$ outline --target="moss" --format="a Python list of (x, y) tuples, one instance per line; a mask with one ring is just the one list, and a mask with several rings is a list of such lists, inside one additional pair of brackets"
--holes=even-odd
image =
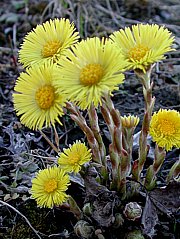
[[(73, 226), (77, 221), (76, 217), (70, 212), (66, 209), (55, 207), (54, 209), (40, 208), (37, 207), (35, 200), (29, 200), (22, 203), (18, 206), (19, 201), (13, 206), (22, 213), (29, 221), (35, 230), (46, 235), (56, 234), (60, 233), (69, 232), (73, 233)], [(24, 219), (19, 215), (11, 211), (8, 217), (7, 221), (5, 216), (3, 225), (5, 228), (3, 233), (0, 232), (0, 238), (7, 239), (36, 239), (37, 237)], [(7, 215), (7, 211), (6, 209), (2, 215)], [(42, 236), (41, 234), (42, 239), (48, 238), (46, 236)]]
[[(31, 224), (37, 231), (42, 232), (46, 234), (49, 234), (51, 230), (52, 231), (57, 230), (56, 226), (53, 223), (52, 218), (50, 219), (51, 216), (48, 209), (43, 209), (37, 208), (36, 203), (35, 205), (34, 201), (30, 200), (30, 201), (19, 207), (18, 210), (27, 217)], [(18, 216), (17, 216), (15, 225), (14, 225), (12, 229), (8, 231), (8, 234), (14, 239), (36, 239), (37, 237), (29, 226), (22, 217)]]

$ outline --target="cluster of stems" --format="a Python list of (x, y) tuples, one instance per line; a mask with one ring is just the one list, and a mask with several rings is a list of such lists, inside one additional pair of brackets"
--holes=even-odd
[[(92, 151), (92, 158), (94, 163), (101, 169), (100, 173), (101, 173), (102, 182), (109, 186), (111, 190), (116, 190), (121, 195), (121, 199), (125, 199), (127, 196), (127, 178), (132, 177), (133, 181), (131, 185), (132, 193), (137, 190), (138, 186), (135, 182), (137, 181), (143, 183), (146, 188), (150, 190), (155, 186), (156, 180), (156, 176), (160, 169), (164, 161), (166, 154), (165, 149), (161, 148), (156, 145), (155, 147), (153, 164), (149, 166), (146, 172), (145, 179), (141, 182), (143, 169), (146, 161), (150, 146), (147, 141), (149, 130), (155, 99), (152, 95), (153, 82), (151, 82), (151, 73), (153, 66), (145, 73), (141, 71), (135, 71), (136, 75), (141, 79), (145, 104), (145, 110), (142, 125), (142, 127), (139, 138), (139, 148), (138, 159), (132, 162), (133, 137), (136, 124), (131, 124), (127, 127), (123, 126), (121, 116), (119, 110), (115, 109), (114, 105), (111, 99), (109, 92), (105, 93), (102, 98), (102, 103), (100, 107), (100, 111), (106, 124), (107, 125), (111, 141), (107, 150), (107, 153), (100, 130), (98, 115), (93, 103), (87, 112), (89, 124), (77, 106), (70, 102), (67, 102), (66, 107), (69, 111), (72, 119), (81, 129), (84, 133), (87, 139), (89, 145)], [(179, 172), (179, 165), (177, 162), (172, 168), (169, 173), (167, 180), (168, 181)], [(109, 159), (110, 165), (108, 162)]]
[[(106, 155), (106, 150), (101, 133), (100, 132), (98, 116), (95, 108), (92, 104), (88, 110), (89, 126), (85, 118), (76, 106), (72, 103), (68, 102), (66, 107), (70, 112), (70, 116), (75, 123), (79, 126), (86, 136), (89, 145), (92, 151), (92, 157), (94, 162), (101, 166), (102, 170), (101, 171), (104, 182), (109, 179), (110, 183), (110, 189), (115, 190), (120, 194), (122, 199), (126, 198), (127, 194), (127, 177), (131, 176), (136, 181), (141, 181), (141, 175), (148, 153), (150, 147), (147, 142), (148, 132), (155, 100), (152, 94), (153, 83), (151, 81), (151, 74), (152, 66), (146, 73), (140, 72), (136, 72), (142, 83), (144, 99), (145, 101), (145, 111), (139, 139), (139, 155), (137, 160), (132, 163), (132, 157), (133, 137), (135, 126), (127, 127), (122, 127), (121, 116), (119, 111), (115, 108), (110, 95), (108, 92), (104, 94), (100, 108), (101, 113), (108, 128), (111, 140), (108, 150), (109, 158), (111, 163), (111, 167), (108, 166), (108, 158)], [(156, 146), (154, 159), (154, 163), (147, 170), (146, 177), (143, 184), (149, 189), (151, 189), (155, 186), (156, 175), (160, 168), (165, 157), (165, 150)], [(131, 187), (135, 187), (133, 183)]]
[[(152, 96), (153, 83), (151, 80), (151, 73), (153, 66), (151, 66), (151, 68), (145, 73), (140, 72), (136, 72), (136, 73), (141, 80), (143, 89), (143, 93), (145, 102), (145, 111), (143, 120), (142, 125), (142, 129), (140, 133), (139, 142), (139, 155), (138, 159), (134, 161), (132, 169), (132, 174), (134, 178), (138, 181), (142, 180), (141, 179), (141, 173), (143, 169), (148, 153), (150, 146), (147, 142), (147, 138), (148, 136), (150, 123), (154, 106), (155, 102), (155, 97)], [(147, 170), (146, 175), (144, 182), (144, 184), (147, 190), (152, 190), (155, 186), (156, 180), (156, 176), (160, 169), (162, 164), (163, 164), (166, 154), (166, 152), (164, 148), (160, 148), (156, 143), (154, 154), (154, 159), (153, 164), (149, 166)]]
[[(66, 107), (70, 112), (70, 116), (75, 123), (79, 126), (86, 136), (87, 138), (87, 140), (92, 151), (92, 155), (93, 161), (101, 165), (102, 165), (103, 157), (105, 153), (104, 151), (105, 149), (102, 139), (100, 135), (98, 137), (99, 125), (98, 127), (95, 121), (99, 119), (97, 119), (97, 113), (96, 115), (96, 119), (94, 119), (94, 123), (92, 129), (88, 126), (86, 120), (81, 113), (78, 108), (78, 107), (73, 104), (69, 102), (66, 103)], [(100, 144), (102, 144), (103, 151), (100, 149), (99, 142), (97, 142), (101, 140)], [(92, 111), (90, 114), (93, 113)], [(92, 118), (92, 115), (91, 116)]]
[(112, 190), (116, 190), (120, 193), (122, 198), (124, 198), (126, 194), (126, 178), (129, 174), (131, 165), (130, 162), (130, 156), (128, 153), (128, 151), (123, 148), (122, 124), (121, 120), (120, 113), (117, 109), (114, 108), (114, 105), (111, 99), (109, 94), (105, 94), (103, 98), (103, 102), (101, 108), (101, 112), (108, 128), (110, 134), (111, 140), (111, 142), (109, 146), (109, 153), (112, 169), (111, 167), (111, 171), (112, 181), (110, 187)]
[(134, 162), (132, 172), (134, 178), (138, 181), (140, 181), (141, 173), (143, 169), (147, 156), (150, 147), (147, 143), (147, 140), (149, 129), (150, 122), (154, 105), (155, 101), (155, 98), (152, 97), (152, 90), (153, 84), (150, 79), (151, 73), (151, 69), (145, 73), (141, 72), (136, 72), (139, 77), (140, 77), (142, 84), (143, 88), (143, 92), (145, 103), (145, 111), (142, 124), (142, 128), (140, 133), (139, 142), (139, 155), (138, 159)]
[(111, 179), (110, 188), (119, 192), (124, 199), (126, 195), (126, 178), (130, 175), (131, 169), (132, 148), (133, 140), (133, 130), (129, 131), (125, 131), (123, 135), (120, 113), (115, 107), (108, 93), (104, 95), (102, 100), (102, 104), (100, 108), (103, 117), (105, 121), (108, 128), (111, 139), (111, 142), (109, 146), (109, 156), (111, 164), (110, 168), (107, 163), (108, 159), (106, 155), (106, 149), (100, 132), (99, 123), (97, 112), (93, 105), (88, 109), (89, 123), (90, 126), (87, 125), (87, 121), (79, 110), (78, 107), (68, 102), (66, 106), (70, 112), (70, 116), (73, 120), (79, 126), (86, 136), (89, 145), (92, 151), (92, 155), (93, 161), (101, 166), (101, 175), (105, 181)]

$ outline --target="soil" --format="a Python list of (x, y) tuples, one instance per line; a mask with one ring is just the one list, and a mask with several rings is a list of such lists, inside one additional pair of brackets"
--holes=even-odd
[[(152, 78), (154, 82), (153, 94), (156, 98), (154, 111), (160, 108), (180, 110), (180, 60), (179, 56), (180, 50), (180, 17), (180, 4), (178, 0), (136, 0), (107, 1), (69, 0), (51, 1), (46, 0), (42, 1), (34, 0), (31, 1), (19, 0), (8, 1), (0, 0), (0, 199), (5, 202), (11, 205), (24, 215), (30, 222), (35, 229), (40, 232), (41, 238), (78, 238), (74, 232), (74, 226), (77, 221), (76, 216), (66, 206), (52, 209), (39, 209), (31, 198), (28, 192), (31, 186), (31, 179), (37, 170), (53, 163), (54, 158), (56, 154), (39, 132), (32, 131), (22, 125), (19, 120), (14, 111), (12, 99), (13, 88), (16, 80), (22, 70), (22, 66), (18, 62), (18, 50), (25, 34), (38, 24), (55, 17), (66, 17), (75, 22), (76, 27), (80, 33), (82, 38), (94, 36), (107, 36), (115, 30), (141, 22), (146, 23), (155, 23), (166, 26), (175, 35), (175, 45), (176, 51), (167, 54), (165, 60), (157, 64), (153, 71)], [(122, 115), (134, 114), (140, 116), (140, 123), (135, 133), (139, 132), (144, 111), (144, 103), (141, 84), (132, 71), (128, 72), (124, 84), (120, 86), (119, 91), (115, 92), (112, 98), (116, 108), (120, 111)], [(0, 204), (0, 238), (5, 239), (34, 239), (38, 237), (29, 226), (24, 218), (12, 209)], [(78, 139), (84, 139), (83, 133), (74, 123), (67, 114), (63, 119), (63, 126), (57, 126), (57, 131), (60, 138), (60, 149), (66, 146)], [(178, 213), (172, 220), (162, 214), (156, 229), (156, 234), (151, 238), (169, 238), (176, 239), (180, 238), (179, 225), (180, 221)], [(139, 229), (139, 222), (126, 222), (123, 228), (119, 229), (111, 228), (105, 229), (100, 227), (95, 223), (96, 229), (101, 230), (105, 232), (104, 237), (108, 239), (130, 238), (126, 233), (134, 229)], [(179, 157), (179, 150), (175, 149), (168, 153), (159, 178), (159, 185), (165, 186), (164, 178), (168, 170)], [(68, 192), (76, 199), (80, 208), (82, 207), (85, 196), (85, 189), (77, 182), (73, 182)], [(99, 115), (103, 139), (108, 146), (108, 138), (106, 126)], [(49, 129), (42, 131), (53, 141), (54, 133)], [(153, 158), (149, 157), (147, 164), (151, 164)], [(138, 198), (144, 206), (145, 199)], [(134, 158), (135, 160), (137, 151), (134, 149)]]

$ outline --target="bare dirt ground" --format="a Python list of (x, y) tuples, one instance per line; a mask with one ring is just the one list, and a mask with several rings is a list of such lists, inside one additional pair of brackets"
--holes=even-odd
[[(20, 124), (19, 120), (15, 114), (13, 107), (12, 94), (15, 82), (22, 68), (18, 61), (18, 50), (25, 34), (38, 24), (55, 17), (65, 17), (74, 22), (82, 38), (95, 36), (106, 37), (114, 31), (140, 22), (147, 23), (156, 23), (160, 25), (165, 25), (174, 35), (176, 40), (174, 45), (176, 51), (168, 53), (165, 60), (157, 64), (153, 72), (154, 88), (153, 94), (156, 98), (155, 110), (164, 108), (180, 110), (180, 104), (180, 4), (178, 0), (135, 0), (137, 1), (129, 0), (114, 1), (108, 0), (58, 0), (47, 1), (29, 0), (15, 0), (9, 1), (1, 0), (0, 3), (0, 199), (8, 203), (25, 215), (36, 230), (41, 232), (41, 238), (77, 238), (72, 230), (76, 222), (76, 218), (69, 212), (66, 209), (58, 208), (51, 210), (37, 208), (35, 202), (29, 199), (29, 191), (31, 184), (31, 179), (34, 174), (39, 168), (43, 168), (48, 162), (49, 158), (56, 156), (47, 143), (38, 132), (31, 131)], [(116, 106), (120, 111), (122, 115), (130, 113), (137, 115), (142, 119), (144, 108), (144, 104), (141, 84), (133, 73), (126, 74), (126, 81), (114, 95), (113, 100)], [(19, 239), (38, 238), (21, 215), (7, 207), (0, 205), (0, 238), (5, 239)], [(74, 124), (67, 115), (64, 119), (63, 126), (56, 127), (61, 140), (60, 145), (62, 148), (70, 144), (76, 139), (84, 137), (82, 132)], [(152, 238), (168, 238), (176, 239), (180, 238), (180, 234), (178, 230), (179, 222), (177, 217), (176, 223), (170, 224), (167, 218), (163, 218), (157, 235)], [(164, 166), (165, 171), (177, 158), (179, 154), (179, 150), (175, 150), (167, 155), (167, 160)], [(83, 188), (79, 187), (75, 194), (73, 184), (69, 189), (79, 201), (79, 205), (82, 205)], [(126, 233), (118, 231), (113, 234), (107, 230), (107, 239), (115, 239), (126, 238)], [(106, 134), (106, 129), (102, 121), (102, 130), (104, 139), (108, 142), (108, 138)], [(46, 130), (45, 132), (53, 141), (53, 136), (51, 130)], [(126, 229), (139, 226), (135, 223), (126, 225)]]

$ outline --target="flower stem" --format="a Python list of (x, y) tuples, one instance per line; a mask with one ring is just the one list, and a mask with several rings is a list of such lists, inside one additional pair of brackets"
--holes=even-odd
[(101, 156), (99, 149), (99, 146), (97, 141), (95, 137), (93, 132), (87, 124), (85, 119), (82, 115), (78, 108), (71, 103), (69, 102), (66, 103), (66, 107), (71, 113), (71, 115), (70, 116), (75, 123), (79, 126), (86, 136), (90, 147), (92, 151), (92, 155), (93, 161), (97, 163), (102, 165)]
[(60, 151), (58, 149), (48, 138), (40, 129), (39, 131), (44, 138), (49, 144), (55, 152), (59, 154)]
[(141, 74), (138, 72), (137, 74), (140, 78), (142, 82), (143, 88), (143, 93), (145, 101), (145, 111), (143, 120), (142, 125), (142, 129), (140, 134), (139, 143), (139, 154), (137, 171), (134, 175), (137, 181), (140, 181), (140, 175), (143, 169), (147, 156), (149, 149), (150, 146), (147, 144), (147, 140), (152, 113), (155, 101), (155, 99), (156, 98), (152, 97), (152, 92), (153, 82), (151, 82), (150, 75), (151, 77), (151, 72), (152, 68), (150, 68), (145, 74), (141, 72)]
[(109, 129), (109, 130), (111, 137), (112, 142), (109, 147), (109, 152), (112, 165), (112, 188), (116, 188), (117, 190), (121, 195), (123, 199), (126, 197), (126, 177), (130, 175), (128, 175), (130, 166), (129, 163), (130, 163), (128, 159), (128, 152), (123, 148), (122, 143), (122, 124), (121, 120), (120, 113), (117, 109), (114, 108), (114, 105), (111, 99), (109, 94), (104, 94), (103, 103), (101, 110), (102, 113), (105, 121)]
[(168, 175), (167, 174), (166, 182), (169, 183), (171, 179), (172, 180), (174, 178), (178, 177), (178, 181), (180, 181), (180, 176), (179, 178), (180, 172), (180, 157), (179, 160), (176, 161), (171, 168)]
[(98, 116), (95, 108), (93, 104), (92, 104), (89, 110), (88, 111), (88, 112), (90, 123), (91, 128), (97, 141), (99, 146), (99, 150), (101, 155), (101, 159), (104, 166), (106, 167), (106, 149), (100, 133), (100, 130), (98, 122)]
[(161, 148), (156, 145), (154, 155), (154, 161), (152, 165), (151, 164), (147, 170), (145, 181), (145, 186), (148, 190), (152, 190), (154, 188), (156, 181), (156, 176), (160, 169), (164, 161), (166, 154), (166, 152), (164, 148)]

